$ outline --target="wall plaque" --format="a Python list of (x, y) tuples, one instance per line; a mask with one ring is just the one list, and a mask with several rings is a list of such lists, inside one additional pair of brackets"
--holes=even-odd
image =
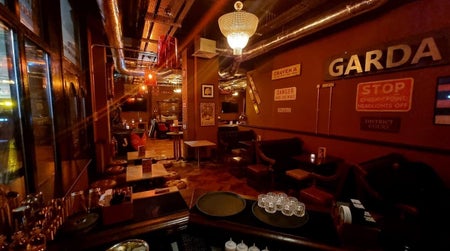
[(400, 128), (400, 118), (396, 117), (361, 117), (360, 126), (361, 130), (371, 131), (375, 131), (392, 132), (392, 133), (399, 132)]
[(301, 65), (300, 64), (296, 64), (294, 65), (289, 66), (282, 68), (276, 69), (272, 71), (272, 80), (275, 80), (290, 77), (298, 75), (300, 75), (301, 67)]
[(395, 79), (369, 82), (359, 83), (357, 87), (356, 102), (356, 110), (359, 111), (378, 112), (382, 111), (387, 112), (404, 112), (409, 111), (411, 107), (411, 103), (413, 87), (413, 78), (405, 78), (403, 79)]

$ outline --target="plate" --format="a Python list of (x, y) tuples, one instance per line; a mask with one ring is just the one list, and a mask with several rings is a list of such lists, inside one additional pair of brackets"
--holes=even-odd
[(105, 251), (126, 251), (130, 250), (135, 251), (147, 251), (149, 250), (149, 246), (148, 243), (143, 240), (137, 239), (130, 239), (117, 244), (116, 244)]
[(80, 214), (73, 215), (69, 217), (68, 218), (61, 227), (61, 231), (65, 233), (84, 232), (86, 232), (90, 230), (97, 222), (100, 216), (96, 213), (82, 213)]
[(264, 208), (259, 207), (255, 201), (252, 207), (253, 214), (261, 221), (267, 224), (275, 227), (284, 228), (298, 228), (306, 224), (309, 219), (309, 215), (306, 211), (303, 217), (294, 216), (289, 216), (284, 215), (279, 211), (272, 214), (266, 212)]
[(198, 199), (196, 205), (199, 210), (203, 213), (210, 216), (215, 216), (222, 217), (231, 216), (239, 213), (244, 210), (246, 206), (246, 202), (243, 198), (236, 194), (231, 192), (225, 192), (210, 192), (205, 194)]

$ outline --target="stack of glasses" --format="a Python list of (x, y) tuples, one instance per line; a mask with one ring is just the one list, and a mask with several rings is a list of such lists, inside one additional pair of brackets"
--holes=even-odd
[(258, 195), (258, 206), (265, 209), (266, 213), (275, 213), (280, 210), (283, 215), (290, 216), (294, 215), (298, 217), (303, 217), (305, 214), (305, 203), (298, 201), (298, 199), (292, 196), (288, 196), (287, 194), (280, 192), (279, 193), (273, 192), (269, 192), (266, 194), (262, 194)]

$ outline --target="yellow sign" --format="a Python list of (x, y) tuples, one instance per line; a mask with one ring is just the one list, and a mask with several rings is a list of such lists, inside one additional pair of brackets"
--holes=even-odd
[(296, 64), (294, 65), (293, 65), (278, 69), (272, 71), (272, 80), (275, 80), (290, 77), (298, 75), (300, 75), (301, 66), (300, 64)]

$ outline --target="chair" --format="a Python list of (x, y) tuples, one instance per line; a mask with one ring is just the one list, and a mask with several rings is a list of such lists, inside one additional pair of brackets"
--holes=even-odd
[(343, 162), (339, 162), (335, 173), (329, 176), (320, 175), (320, 174), (312, 172), (310, 175), (313, 180), (310, 186), (300, 190), (299, 197), (300, 200), (306, 203), (320, 205), (324, 206), (331, 207), (334, 201), (341, 199), (345, 185), (351, 166), (349, 163)]
[(249, 186), (253, 187), (261, 191), (268, 191), (274, 188), (274, 171), (272, 167), (275, 163), (275, 160), (266, 157), (262, 152), (260, 148), (260, 142), (256, 142), (255, 145), (256, 163), (247, 166), (246, 169), (247, 182)]

